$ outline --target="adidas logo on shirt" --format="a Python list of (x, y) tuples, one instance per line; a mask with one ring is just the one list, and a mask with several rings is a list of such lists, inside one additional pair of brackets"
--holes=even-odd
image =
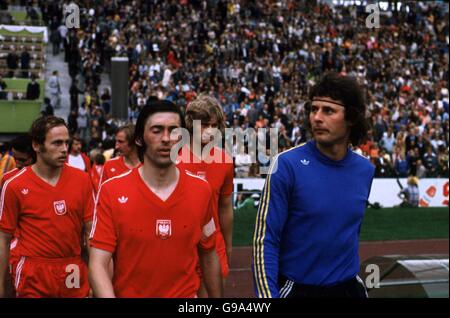
[(25, 188), (21, 190), (21, 192), (23, 195), (27, 195), (29, 193), (29, 189)]
[(121, 204), (125, 204), (128, 200), (128, 198), (123, 196), (121, 197), (119, 197), (118, 200)]
[(301, 163), (306, 166), (309, 165), (310, 161), (306, 159), (302, 159), (304, 160), (300, 160)]

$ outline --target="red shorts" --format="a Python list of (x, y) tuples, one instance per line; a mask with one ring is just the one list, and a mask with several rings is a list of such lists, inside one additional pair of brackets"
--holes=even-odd
[(38, 258), (21, 256), (19, 260), (16, 260), (12, 267), (12, 280), (16, 293), (16, 297), (21, 298), (84, 298), (89, 296), (88, 271), (86, 264), (82, 261), (80, 257), (51, 259), (45, 258)]
[[(222, 278), (227, 278), (229, 271), (228, 261), (226, 253), (226, 248), (222, 233), (218, 231), (216, 238), (216, 246), (215, 248), (217, 256), (218, 254), (219, 261), (221, 268)], [(202, 278), (202, 274), (199, 262), (197, 265), (197, 273), (199, 276), (201, 280)]]

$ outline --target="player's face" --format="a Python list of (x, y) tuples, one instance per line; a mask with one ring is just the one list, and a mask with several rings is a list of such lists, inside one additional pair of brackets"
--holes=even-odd
[(74, 140), (72, 144), (72, 145), (71, 149), (73, 154), (76, 155), (77, 155), (81, 152), (81, 148), (82, 146), (80, 142), (76, 140)]
[(31, 156), (28, 154), (17, 150), (13, 148), (12, 149), (12, 154), (14, 158), (16, 163), (16, 167), (19, 169), (21, 169), (26, 166), (30, 165), (32, 162), (32, 156)]
[(327, 147), (338, 144), (348, 144), (350, 132), (350, 125), (345, 118), (345, 107), (335, 103), (339, 102), (326, 97), (320, 97), (321, 101), (312, 101), (311, 110), (309, 117), (314, 138), (317, 143)]
[(63, 166), (66, 160), (68, 153), (69, 132), (65, 126), (58, 126), (52, 128), (48, 131), (46, 135), (44, 145), (39, 145), (33, 144), (33, 148), (34, 148), (37, 154), (38, 159), (47, 165), (54, 168), (58, 168)]
[(212, 141), (215, 135), (218, 131), (218, 123), (216, 118), (212, 117), (208, 122), (203, 122), (202, 120), (201, 127), (201, 144), (204, 145), (208, 144), (211, 140)]
[(170, 157), (170, 153), (172, 148), (179, 140), (178, 136), (170, 133), (175, 129), (181, 127), (181, 123), (179, 115), (177, 113), (169, 112), (160, 112), (152, 115), (148, 118), (144, 129), (143, 140), (146, 146), (146, 150), (144, 156), (159, 168), (166, 168), (175, 163), (173, 163)]
[(132, 150), (128, 143), (126, 136), (126, 134), (124, 131), (120, 131), (116, 134), (115, 143), (115, 148), (118, 154), (119, 155), (124, 156), (128, 156)]

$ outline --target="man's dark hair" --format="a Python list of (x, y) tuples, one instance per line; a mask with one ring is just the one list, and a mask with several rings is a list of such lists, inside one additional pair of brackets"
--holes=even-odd
[(170, 112), (178, 114), (180, 119), (181, 127), (185, 127), (183, 114), (178, 106), (171, 102), (166, 100), (153, 100), (148, 102), (142, 110), (139, 115), (137, 120), (134, 134), (135, 142), (138, 141), (141, 145), (136, 144), (137, 149), (139, 158), (142, 163), (144, 154), (146, 150), (146, 146), (143, 140), (145, 125), (147, 121), (150, 116), (156, 113), (165, 112)]
[(28, 154), (26, 155), (30, 156), (33, 160), (34, 163), (36, 159), (36, 154), (32, 147), (32, 140), (30, 135), (26, 134), (21, 134), (15, 138), (11, 141), (10, 148), (20, 152), (23, 153)]
[(69, 154), (72, 148), (72, 146), (74, 142), (75, 141), (79, 142), (82, 146), (83, 148), (83, 141), (78, 135), (74, 135), (70, 138), (68, 147), (69, 151)]
[(98, 165), (104, 165), (106, 160), (105, 159), (104, 155), (101, 153), (99, 153), (95, 155), (94, 159), (94, 163)]
[(48, 116), (46, 117), (40, 117), (33, 122), (31, 127), (29, 133), (32, 139), (32, 141), (40, 145), (44, 145), (46, 135), (48, 131), (55, 127), (62, 126), (67, 127), (66, 123), (65, 123), (64, 119), (58, 117), (52, 116)]
[(309, 117), (311, 109), (311, 104), (314, 97), (327, 97), (337, 101), (341, 101), (344, 105), (345, 109), (345, 119), (352, 124), (350, 135), (350, 142), (355, 146), (361, 144), (366, 137), (369, 126), (365, 116), (366, 109), (363, 90), (354, 78), (347, 76), (341, 76), (334, 72), (330, 72), (325, 74), (316, 85), (311, 88), (309, 95), (309, 101), (305, 106), (305, 111), (307, 127), (310, 131), (311, 127), (309, 120)]
[(31, 155), (34, 153), (32, 146), (31, 139), (31, 137), (27, 134), (21, 134), (12, 140), (10, 145), (11, 149), (15, 149), (17, 151)]

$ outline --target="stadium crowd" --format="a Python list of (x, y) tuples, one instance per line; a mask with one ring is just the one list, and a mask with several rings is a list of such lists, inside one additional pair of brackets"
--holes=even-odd
[[(361, 145), (355, 145), (355, 150), (370, 159), (376, 166), (376, 177), (386, 177), (415, 175), (419, 177), (448, 177), (449, 94), (448, 89), (448, 12), (435, 3), (419, 2), (409, 3), (398, 11), (383, 12), (379, 28), (367, 28), (365, 8), (345, 7), (332, 7), (316, 1), (224, 1), (220, 0), (200, 1), (118, 1), (106, 0), (95, 4), (91, 1), (80, 1), (81, 28), (64, 30), (63, 3), (42, 1), (43, 20), (53, 29), (61, 31), (59, 39), (72, 77), (71, 96), (71, 111), (68, 122), (72, 134), (77, 134), (83, 139), (85, 148), (92, 156), (113, 147), (115, 131), (119, 125), (111, 115), (111, 92), (107, 89), (99, 92), (100, 74), (109, 70), (111, 56), (127, 56), (129, 60), (129, 120), (134, 121), (150, 96), (173, 101), (184, 109), (195, 96), (204, 93), (214, 96), (222, 103), (228, 128), (279, 128), (279, 152), (304, 142), (310, 138), (303, 119), (309, 89), (321, 74), (330, 70), (357, 77), (365, 89), (371, 130), (369, 139)], [(258, 176), (257, 165), (246, 158), (235, 158), (237, 176)]]

